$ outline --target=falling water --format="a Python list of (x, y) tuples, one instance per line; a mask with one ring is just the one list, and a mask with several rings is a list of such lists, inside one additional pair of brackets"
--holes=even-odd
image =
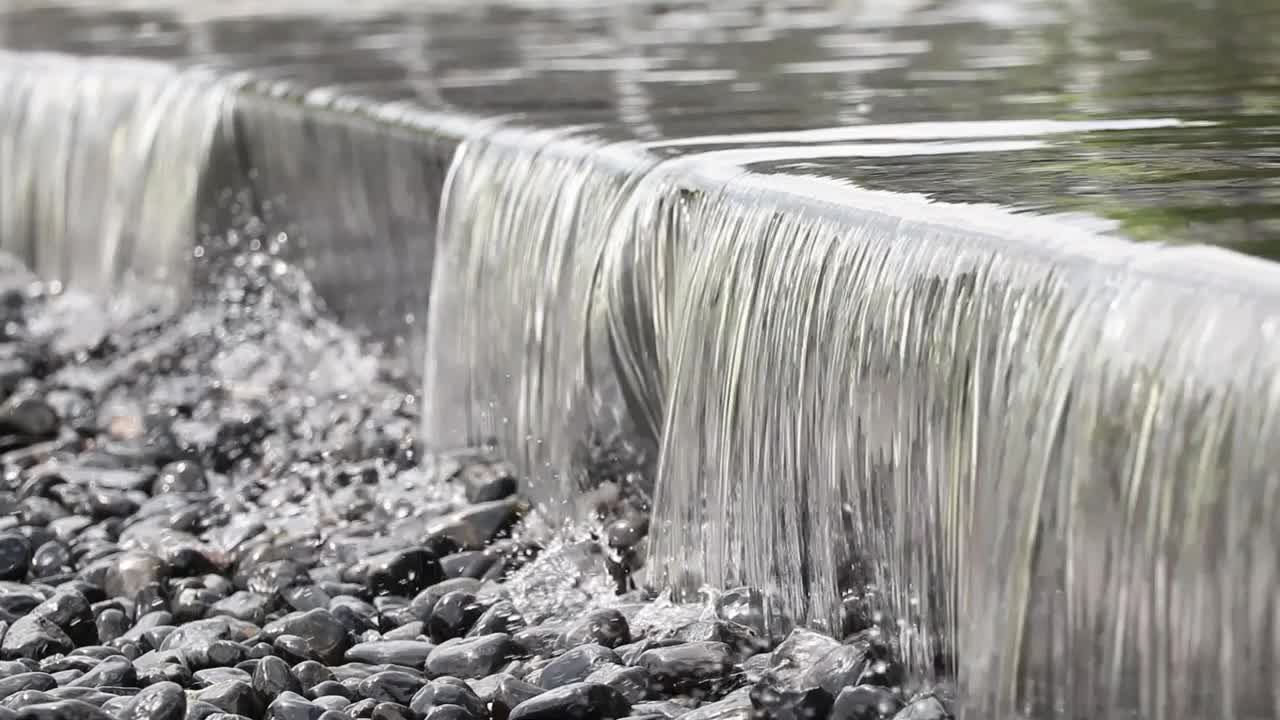
[(228, 83), (201, 69), (178, 70), (167, 64), (125, 59), (82, 59), (64, 55), (0, 52), (0, 126), (6, 129), (0, 141), (0, 248), (25, 258), (41, 276), (90, 290), (107, 291), (138, 281), (183, 292), (196, 236), (195, 222), (201, 177), (226, 105)]
[(1280, 650), (1276, 565), (1280, 430), (1270, 415), (1280, 399), (1276, 314), (1280, 293), (1275, 267), (1215, 249), (1137, 245), (991, 207), (946, 205), (802, 178), (755, 175), (693, 157), (655, 164), (634, 147), (511, 130), (464, 144), (447, 184), (429, 347), (427, 380), (431, 433), (453, 428), (495, 441), (544, 481), (543, 498), (570, 497), (583, 479), (583, 439), (627, 431), (659, 443), (652, 565), (678, 586), (756, 584), (772, 591), (787, 609), (819, 624), (832, 623), (840, 590), (873, 588), (913, 667), (927, 673), (939, 655), (959, 654), (960, 683), (978, 716), (1152, 717), (1271, 717), (1280, 705), (1273, 678)]

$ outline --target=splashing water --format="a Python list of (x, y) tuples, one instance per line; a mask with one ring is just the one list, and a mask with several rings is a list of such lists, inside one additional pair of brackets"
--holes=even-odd
[(645, 434), (660, 447), (651, 564), (679, 587), (755, 585), (779, 596), (787, 611), (831, 625), (841, 588), (875, 585), (912, 666), (927, 672), (941, 655), (959, 654), (960, 683), (972, 708), (999, 714), (1182, 718), (1213, 712), (1241, 718), (1270, 716), (1280, 704), (1271, 682), (1280, 649), (1277, 597), (1277, 425), (1268, 416), (1279, 400), (1275, 268), (1215, 250), (1134, 245), (989, 207), (940, 205), (800, 178), (782, 180), (688, 160), (655, 165), (632, 149), (511, 131), (474, 141), (458, 152), (446, 195), (429, 346), (456, 350), (456, 366), (429, 355), (426, 397), (442, 429), (461, 407), (476, 409), (457, 428), (523, 457), (545, 500), (570, 497), (584, 475), (575, 447), (602, 425)]
[(6, 128), (0, 146), (0, 248), (29, 260), (33, 270), (43, 277), (91, 291), (106, 292), (137, 281), (180, 293), (188, 290), (191, 253), (196, 235), (196, 204), (202, 176), (227, 100), (231, 83), (199, 68), (179, 70), (165, 64), (125, 59), (82, 59), (62, 55), (0, 52), (0, 127)]

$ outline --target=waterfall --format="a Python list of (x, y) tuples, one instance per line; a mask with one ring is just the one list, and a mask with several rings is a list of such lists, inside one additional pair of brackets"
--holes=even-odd
[(141, 283), (185, 293), (197, 233), (196, 218), (202, 175), (228, 102), (229, 85), (209, 71), (140, 60), (71, 57), (66, 55), (0, 52), (0, 127), (5, 129), (0, 141), (0, 248), (26, 259), (41, 276), (89, 290), (106, 292)]
[(833, 623), (840, 590), (872, 591), (913, 668), (927, 674), (938, 654), (956, 654), (961, 690), (974, 716), (1182, 717), (1272, 717), (1280, 703), (1272, 682), (1280, 649), (1275, 548), (1280, 545), (1280, 477), (1277, 470), (1280, 273), (1270, 264), (1216, 249), (1133, 244), (1052, 220), (858, 189), (822, 179), (755, 174), (698, 154), (660, 162), (637, 146), (596, 142), (575, 134), (506, 129), (464, 142), (446, 184), (430, 318), (426, 377), (427, 437), (491, 441), (522, 463), (544, 502), (573, 497), (587, 474), (582, 445), (628, 432), (657, 449), (651, 571), (680, 586), (752, 584), (767, 588), (787, 611), (820, 625)]

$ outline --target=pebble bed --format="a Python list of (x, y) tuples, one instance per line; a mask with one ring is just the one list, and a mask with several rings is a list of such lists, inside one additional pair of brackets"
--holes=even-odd
[(417, 398), (369, 345), (331, 320), (303, 276), (267, 254), (244, 254), (214, 270), (216, 292), (196, 310), (168, 313), (155, 304), (92, 301), (41, 283), (11, 258), (0, 262), (0, 719), (239, 720), (467, 720), (807, 718), (937, 720), (950, 717), (946, 693), (913, 687), (881, 632), (851, 600), (839, 638), (800, 628), (766, 611), (764, 595), (748, 587), (707, 592), (703, 602), (678, 604), (635, 581), (648, 525), (642, 508), (604, 496), (600, 514), (576, 528), (552, 527), (519, 496), (519, 482), (502, 465), (478, 454), (426, 459), (416, 451)]

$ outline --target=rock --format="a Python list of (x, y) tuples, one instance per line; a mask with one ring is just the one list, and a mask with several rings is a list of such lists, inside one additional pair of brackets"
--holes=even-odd
[(367, 592), (372, 596), (389, 595), (412, 596), (431, 586), (444, 580), (444, 575), (437, 557), (428, 548), (418, 547), (387, 553), (370, 561), (366, 579)]
[(672, 694), (681, 694), (702, 690), (718, 685), (732, 669), (732, 651), (725, 643), (711, 642), (694, 642), (648, 650), (640, 655), (636, 664), (648, 671), (655, 685)]
[(953, 717), (942, 702), (936, 696), (925, 696), (912, 701), (908, 704), (894, 716), (892, 720), (949, 720)]
[(446, 594), (457, 591), (470, 593), (474, 594), (480, 590), (482, 583), (478, 580), (470, 578), (457, 578), (455, 579), (443, 580), (428, 587), (416, 595), (411, 601), (409, 605), (410, 610), (416, 618), (425, 622), (429, 621), (436, 604)]
[(84, 701), (68, 699), (45, 703), (27, 705), (18, 711), (17, 717), (21, 720), (113, 720), (107, 714), (97, 707)]
[(331, 599), (328, 593), (315, 584), (304, 584), (302, 585), (295, 585), (284, 589), (281, 593), (283, 600), (293, 609), (302, 611), (327, 608), (333, 610), (330, 606)]
[(237, 668), (216, 667), (194, 671), (192, 685), (197, 688), (204, 688), (231, 681), (240, 682), (248, 684), (252, 683), (252, 675), (244, 670)]
[(459, 706), (451, 705), (441, 705), (433, 708), (426, 716), (425, 720), (477, 720), (478, 716)]
[(445, 675), (461, 678), (480, 678), (495, 673), (508, 662), (516, 651), (516, 647), (507, 634), (495, 633), (488, 635), (472, 638), (450, 640), (436, 647), (427, 658), (426, 667), (429, 674), (434, 677)]
[(313, 661), (303, 661), (292, 667), (292, 674), (302, 685), (305, 690), (309, 690), (322, 682), (334, 680), (334, 674), (326, 667), (320, 663)]
[(26, 577), (32, 557), (32, 549), (30, 541), (19, 533), (13, 532), (0, 532), (0, 581), (21, 581)]
[(183, 460), (166, 464), (158, 474), (152, 488), (152, 494), (157, 495), (167, 493), (187, 493), (204, 492), (208, 490), (205, 472), (200, 466), (190, 461)]
[(426, 715), (435, 707), (445, 705), (462, 707), (471, 715), (478, 718), (483, 717), (487, 714), (486, 705), (470, 688), (436, 680), (424, 686), (413, 696), (408, 704), (410, 710), (419, 715)]
[(107, 643), (120, 637), (128, 630), (128, 622), (126, 616), (121, 610), (114, 608), (105, 608), (102, 612), (98, 613), (95, 621), (97, 628), (97, 634), (100, 642)]
[(0, 406), (0, 435), (14, 435), (22, 437), (28, 444), (55, 437), (60, 426), (60, 419), (52, 407), (42, 399), (32, 397), (11, 399)]
[(74, 649), (75, 643), (54, 623), (42, 617), (31, 614), (18, 619), (7, 631), (0, 642), (0, 657), (10, 660), (20, 658), (39, 659), (55, 653), (66, 653)]
[(610, 665), (621, 665), (621, 660), (611, 649), (598, 645), (590, 644), (574, 648), (554, 659), (543, 669), (540, 685), (547, 690), (582, 681), (599, 667)]
[(187, 696), (179, 685), (169, 682), (161, 682), (145, 688), (125, 704), (123, 709), (117, 714), (117, 720), (183, 720), (187, 709)]
[(403, 641), (405, 640), (430, 643), (420, 638), (425, 635), (426, 630), (425, 625), (422, 621), (413, 620), (388, 631), (382, 634), (384, 641)]
[(529, 699), (514, 708), (509, 715), (509, 720), (601, 720), (623, 718), (630, 714), (630, 705), (619, 692), (605, 685), (581, 682), (556, 688)]
[[(370, 716), (371, 720), (417, 720), (413, 713), (406, 707), (398, 703), (382, 702), (374, 707)], [(428, 715), (428, 717), (434, 717), (434, 715)]]
[(499, 559), (484, 551), (473, 550), (454, 553), (444, 557), (440, 561), (442, 570), (446, 578), (468, 577), (477, 579), (482, 578)]
[(240, 642), (250, 639), (259, 633), (258, 626), (224, 616), (219, 616), (186, 623), (164, 638), (160, 649), (168, 650), (193, 646), (200, 643), (210, 643), (217, 640), (228, 640)]
[(344, 707), (353, 700), (357, 699), (357, 692), (334, 680), (329, 680), (318, 683), (305, 693), (315, 701), (322, 697), (330, 697), (337, 696), (345, 699)]
[(274, 604), (271, 597), (249, 591), (237, 591), (229, 596), (216, 601), (208, 609), (208, 616), (225, 615), (239, 620), (257, 625), (264, 623)]
[(631, 711), (634, 716), (641, 716), (672, 719), (679, 717), (689, 712), (689, 708), (670, 701), (655, 701), (633, 704)]
[(224, 713), (221, 709), (209, 703), (197, 700), (189, 700), (185, 720), (206, 720), (211, 717), (218, 715), (227, 715), (234, 718), (241, 718), (246, 716), (233, 713)]
[(40, 691), (47, 691), (57, 687), (57, 681), (52, 675), (42, 672), (23, 672), (0, 679), (0, 701), (18, 693), (29, 690)]
[(428, 537), (449, 539), (463, 549), (470, 550), (482, 550), (493, 539), (516, 523), (526, 510), (525, 504), (516, 498), (510, 497), (504, 499), (475, 504), (451, 514), (437, 519), (427, 525)]
[(467, 502), (474, 504), (502, 500), (516, 494), (518, 487), (517, 481), (508, 468), (499, 465), (471, 464), (463, 467), (455, 477), (462, 482)]
[(627, 667), (619, 665), (611, 665), (597, 668), (585, 678), (585, 682), (603, 684), (613, 688), (623, 695), (631, 703), (636, 703), (646, 699), (649, 693), (650, 679), (647, 671), (639, 667)]
[[(241, 571), (243, 575), (243, 584), (246, 589), (252, 592), (273, 597), (296, 585), (310, 584), (311, 580), (305, 568), (290, 559), (253, 563), (246, 572)], [(242, 559), (239, 566), (243, 567), (246, 561)]]
[(420, 676), (398, 671), (385, 671), (372, 674), (361, 682), (359, 688), (359, 693), (364, 697), (384, 702), (392, 702), (402, 704), (407, 706), (416, 693), (424, 686), (425, 680)]
[(290, 692), (301, 695), (304, 691), (302, 684), (294, 675), (289, 665), (279, 658), (272, 656), (267, 656), (259, 660), (252, 676), (252, 685), (264, 698), (271, 698), (286, 692)]
[(905, 670), (901, 665), (891, 658), (885, 658), (870, 660), (857, 679), (856, 685), (876, 685), (891, 688), (900, 687), (905, 679)]
[(417, 668), (424, 667), (427, 658), (436, 646), (426, 641), (410, 640), (385, 640), (358, 644), (350, 648), (345, 655), (346, 660), (376, 664), (391, 664)]
[(136, 552), (128, 552), (118, 556), (110, 566), (104, 580), (104, 589), (108, 595), (115, 597), (133, 597), (145, 589), (163, 580), (167, 574), (167, 568), (160, 558), (146, 553)]
[(70, 549), (62, 540), (49, 540), (38, 547), (32, 555), (29, 570), (32, 578), (44, 578), (72, 571), (72, 559)]
[(513, 634), (513, 641), (528, 654), (541, 657), (550, 657), (558, 649), (564, 631), (558, 627), (547, 625), (533, 625)]
[(499, 600), (484, 611), (473, 624), (468, 632), (468, 636), (476, 636), (497, 633), (511, 634), (523, 629), (526, 624), (524, 619), (512, 603), (508, 600)]
[(756, 714), (749, 697), (749, 688), (743, 688), (729, 694), (719, 701), (703, 705), (692, 711), (680, 716), (680, 720), (754, 720)]
[(508, 675), (499, 682), (492, 701), (492, 714), (493, 720), (507, 720), (512, 709), (524, 702), (543, 693), (544, 689)]
[(865, 685), (853, 687), (847, 687), (842, 690), (836, 699), (830, 715), (831, 720), (879, 720), (892, 717), (902, 708), (902, 702), (894, 692), (882, 687)]
[(438, 643), (449, 639), (464, 636), (485, 610), (477, 604), (475, 595), (461, 591), (455, 591), (443, 595), (435, 605), (427, 622), (428, 632), (433, 641)]
[(242, 715), (252, 718), (258, 717), (262, 711), (262, 702), (250, 683), (242, 680), (229, 680), (220, 682), (198, 691), (195, 695), (194, 699), (218, 708), (225, 712)]
[(123, 656), (114, 656), (103, 660), (73, 683), (72, 686), (79, 687), (131, 686), (136, 684), (137, 680), (136, 672), (132, 662)]
[[(869, 664), (867, 643), (856, 643), (839, 646), (816, 660), (807, 669), (800, 673), (797, 687), (820, 687), (833, 695), (838, 695), (843, 688), (856, 685)], [(786, 672), (789, 668), (775, 665), (776, 669), (783, 670), (778, 676), (785, 678), (792, 677), (794, 673)]]
[(805, 720), (828, 717), (834, 702), (832, 695), (820, 687), (812, 687), (801, 690), (793, 690), (768, 682), (761, 682), (752, 687), (749, 693), (750, 702), (758, 715), (778, 720)]
[(269, 641), (273, 641), (283, 635), (292, 635), (301, 638), (306, 644), (309, 657), (328, 663), (340, 661), (348, 646), (347, 634), (341, 623), (327, 610), (317, 609), (308, 611), (291, 613), (278, 620), (268, 624), (262, 628), (262, 637)]
[(796, 679), (828, 655), (841, 647), (841, 643), (826, 635), (802, 628), (798, 628), (791, 632), (774, 650), (771, 672), (783, 679)]
[(317, 720), (326, 710), (322, 707), (314, 704), (303, 697), (291, 692), (286, 692), (273, 699), (267, 708), (266, 715), (267, 720)]
[(625, 616), (617, 610), (612, 608), (593, 611), (565, 630), (558, 644), (563, 649), (589, 644), (594, 644), (610, 648), (616, 648), (631, 642), (631, 632)]

